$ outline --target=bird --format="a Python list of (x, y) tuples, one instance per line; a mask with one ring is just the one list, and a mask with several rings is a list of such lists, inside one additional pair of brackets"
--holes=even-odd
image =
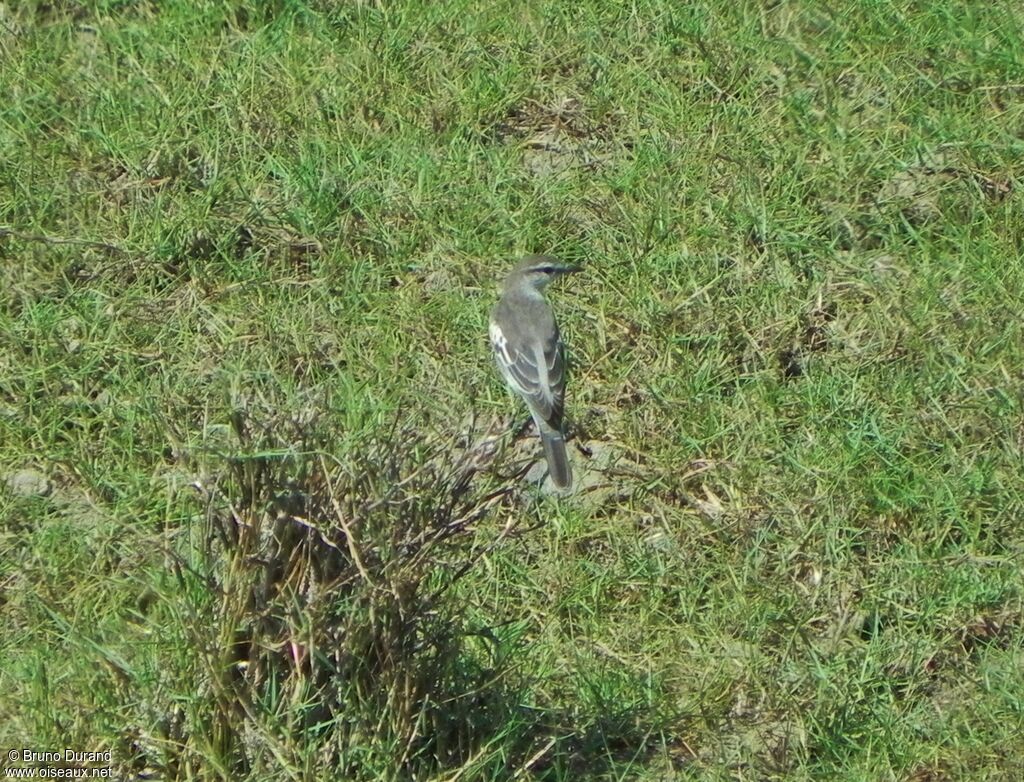
[(549, 283), (563, 275), (581, 271), (580, 267), (547, 255), (528, 255), (520, 260), (504, 280), (500, 297), (490, 313), (489, 337), (500, 373), (510, 389), (524, 399), (540, 435), (549, 474), (555, 487), (564, 492), (572, 487), (572, 473), (566, 449), (563, 424), (566, 377), (565, 349), (554, 314), (542, 293)]

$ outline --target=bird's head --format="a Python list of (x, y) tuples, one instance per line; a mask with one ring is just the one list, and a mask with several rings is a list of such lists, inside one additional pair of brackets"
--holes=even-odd
[(552, 256), (540, 255), (530, 255), (523, 258), (517, 265), (509, 276), (509, 282), (516, 280), (526, 284), (538, 290), (542, 290), (551, 282), (562, 275), (580, 272), (582, 267), (564, 262)]

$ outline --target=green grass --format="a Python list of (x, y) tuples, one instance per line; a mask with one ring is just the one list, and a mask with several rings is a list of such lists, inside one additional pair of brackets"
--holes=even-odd
[[(1017, 4), (919, 3), (527, 3), (510, 10), (473, 3), (133, 2), (0, 3), (0, 479), (35, 469), (51, 482), (47, 495), (0, 494), (0, 748), (111, 750), (118, 776), (193, 779), (1017, 780), (1024, 776), (1024, 622), (1021, 335), (1024, 124), (1024, 14)], [(479, 444), (523, 419), (487, 355), (486, 318), (502, 273), (524, 252), (554, 252), (588, 267), (550, 293), (574, 359), (567, 407), (589, 456), (573, 448), (574, 471), (591, 490), (557, 501), (517, 478), (520, 459), (540, 453), (530, 437), (487, 456)]]

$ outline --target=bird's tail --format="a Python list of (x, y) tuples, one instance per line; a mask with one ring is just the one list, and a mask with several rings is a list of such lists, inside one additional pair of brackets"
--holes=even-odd
[(572, 483), (572, 475), (567, 453), (564, 436), (560, 431), (540, 427), (540, 435), (550, 476), (555, 487), (563, 491), (569, 489)]

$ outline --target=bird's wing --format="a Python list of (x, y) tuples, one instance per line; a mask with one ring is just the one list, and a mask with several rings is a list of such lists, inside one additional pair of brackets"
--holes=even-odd
[(560, 430), (564, 407), (565, 369), (564, 349), (556, 326), (550, 338), (543, 343), (527, 344), (517, 344), (509, 340), (496, 324), (491, 324), (490, 335), (492, 344), (500, 370), (510, 386), (524, 398), (533, 414), (553, 429)]

